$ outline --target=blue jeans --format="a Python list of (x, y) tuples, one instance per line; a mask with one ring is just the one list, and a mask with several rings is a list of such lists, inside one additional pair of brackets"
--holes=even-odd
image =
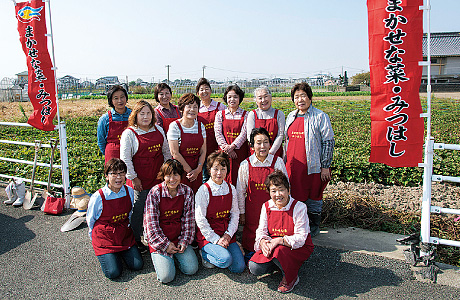
[(202, 249), (202, 253), (203, 259), (220, 268), (227, 268), (233, 273), (242, 273), (245, 268), (245, 264), (243, 255), (239, 247), (236, 242), (229, 244), (228, 248), (225, 248), (219, 245), (210, 243), (206, 244)]
[(158, 280), (163, 283), (168, 283), (172, 281), (175, 277), (176, 270), (174, 260), (174, 258), (177, 260), (179, 268), (181, 272), (187, 275), (192, 275), (196, 273), (198, 269), (198, 261), (194, 251), (189, 245), (183, 253), (178, 253), (174, 254), (172, 258), (168, 256), (157, 253), (151, 253), (152, 260)]
[(127, 250), (119, 252), (113, 253), (109, 253), (97, 256), (98, 259), (101, 265), (102, 270), (104, 274), (107, 278), (112, 279), (116, 278), (120, 276), (122, 271), (122, 265), (121, 258), (125, 262), (128, 267), (129, 268), (137, 271), (143, 269), (143, 260), (141, 255), (138, 250), (138, 249), (135, 245)]

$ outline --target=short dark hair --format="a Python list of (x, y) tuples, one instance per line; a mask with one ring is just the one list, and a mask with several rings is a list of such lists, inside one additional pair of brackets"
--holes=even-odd
[(267, 190), (268, 192), (269, 190), (271, 185), (278, 186), (282, 186), (286, 187), (286, 189), (290, 190), (290, 186), (289, 181), (287, 177), (283, 172), (279, 170), (275, 170), (275, 171), (268, 175), (264, 183)]
[(158, 94), (164, 89), (168, 89), (172, 96), (172, 91), (169, 85), (165, 83), (159, 83), (159, 84), (155, 86), (154, 91), (154, 99), (158, 102), (159, 102), (158, 98)]
[(107, 176), (109, 172), (118, 171), (127, 172), (127, 166), (125, 163), (125, 162), (118, 158), (112, 158), (107, 162), (105, 163), (104, 170), (104, 174)]
[(198, 107), (200, 106), (200, 99), (199, 97), (192, 93), (185, 93), (187, 94), (183, 94), (179, 99), (178, 103), (178, 107), (181, 112), (183, 112), (186, 105), (193, 104), (194, 102), (197, 103)]
[(227, 176), (230, 171), (230, 164), (229, 155), (226, 153), (222, 151), (218, 150), (216, 150), (207, 157), (207, 163), (206, 167), (210, 175), (210, 170), (215, 162), (217, 162), (223, 166), (227, 167)]
[(127, 101), (128, 99), (128, 94), (126, 90), (123, 86), (119, 85), (113, 85), (108, 91), (107, 93), (108, 105), (113, 108), (115, 108), (114, 107), (112, 99), (113, 98), (113, 94), (118, 91), (122, 91), (124, 94), (126, 98)]
[(227, 87), (224, 93), (223, 97), (223, 101), (227, 104), (227, 94), (231, 91), (233, 91), (238, 95), (239, 99), (239, 104), (243, 101), (245, 93), (244, 92), (237, 84), (235, 84)]
[(163, 181), (165, 176), (173, 174), (177, 174), (181, 176), (182, 177), (185, 172), (183, 166), (178, 160), (174, 159), (168, 159), (163, 163), (157, 176), (157, 179), (159, 179)]
[(259, 128), (253, 128), (251, 132), (250, 137), (249, 143), (250, 147), (254, 147), (254, 140), (255, 136), (261, 134), (267, 136), (269, 140), (270, 146), (272, 142), (271, 141), (269, 133), (265, 128), (261, 127)]
[(294, 103), (294, 95), (296, 91), (300, 90), (304, 91), (307, 95), (307, 96), (311, 101), (313, 95), (311, 87), (306, 82), (303, 82), (295, 84), (291, 90), (291, 98)]
[(198, 94), (200, 86), (202, 85), (206, 85), (212, 90), (211, 86), (209, 82), (206, 78), (200, 78), (198, 81), (197, 85), (196, 86), (196, 94)]

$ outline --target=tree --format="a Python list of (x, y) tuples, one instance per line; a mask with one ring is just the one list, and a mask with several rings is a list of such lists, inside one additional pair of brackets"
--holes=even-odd
[(369, 86), (370, 84), (370, 72), (367, 72), (363, 73), (359, 73), (353, 76), (352, 79), (352, 85), (364, 84), (365, 85)]
[(134, 81), (130, 81), (129, 84), (130, 87), (132, 87), (136, 85), (136, 82)]

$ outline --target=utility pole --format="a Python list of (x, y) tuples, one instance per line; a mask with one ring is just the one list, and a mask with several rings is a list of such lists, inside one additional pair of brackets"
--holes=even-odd
[(202, 77), (205, 78), (205, 73), (206, 65), (203, 65), (202, 70)]
[(169, 85), (170, 83), (170, 69), (171, 65), (167, 65), (165, 66), (167, 69), (167, 79)]

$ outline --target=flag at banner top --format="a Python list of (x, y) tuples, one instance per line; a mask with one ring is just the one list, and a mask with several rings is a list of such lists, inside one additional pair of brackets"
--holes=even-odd
[(383, 163), (393, 167), (416, 167), (423, 159), (424, 122), (420, 115), (422, 111), (419, 95), (419, 90), (421, 82), (422, 68), (418, 63), (423, 59), (422, 50), (423, 28), (423, 11), (419, 10), (419, 6), (423, 5), (423, 0), (368, 0), (368, 22), (370, 73), (371, 81), (371, 153), (369, 161)]
[(27, 58), (28, 78), (28, 95), (34, 110), (32, 114), (28, 119), (28, 123), (38, 129), (48, 131), (54, 130), (53, 119), (57, 111), (55, 78), (52, 61), (51, 61), (47, 45), (47, 34), (45, 14), (45, 2), (38, 0), (31, 0), (33, 1), (16, 3), (15, 7), (16, 17), (18, 21), (18, 29), (23, 50)]

